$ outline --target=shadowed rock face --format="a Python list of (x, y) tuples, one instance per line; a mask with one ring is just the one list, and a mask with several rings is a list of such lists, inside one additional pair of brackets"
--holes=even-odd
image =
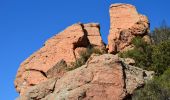
[[(43, 47), (32, 55), (22, 63), (19, 69), (16, 77), (15, 84), (17, 91), (21, 93), (22, 94), (28, 87), (33, 86), (40, 83), (41, 82), (46, 81), (48, 76), (46, 75), (49, 70), (55, 66), (59, 61), (63, 60), (67, 63), (65, 64), (70, 64), (71, 62), (75, 62), (76, 58), (78, 58), (79, 57), (78, 52), (85, 49), (90, 45), (94, 45), (93, 46), (98, 48), (101, 49), (105, 48), (105, 46), (101, 39), (100, 32), (99, 24), (93, 23), (88, 24), (84, 24), (78, 23), (80, 24), (75, 24), (67, 28), (63, 31), (46, 41)], [(62, 76), (66, 71), (65, 69), (60, 69), (58, 73), (58, 76)]]
[(146, 16), (142, 15), (137, 12), (135, 7), (131, 5), (127, 4), (112, 4), (110, 7), (110, 33), (108, 37), (108, 46), (107, 44), (108, 52), (111, 53), (117, 53), (122, 51), (127, 50), (133, 47), (133, 45), (131, 45), (131, 41), (134, 37), (138, 36), (145, 37), (144, 40), (147, 40), (145, 41), (150, 42), (150, 38), (146, 35), (149, 33), (149, 22)]

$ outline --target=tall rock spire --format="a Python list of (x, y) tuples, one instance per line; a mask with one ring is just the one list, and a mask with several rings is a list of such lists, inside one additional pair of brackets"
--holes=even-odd
[(136, 37), (137, 36), (145, 37), (146, 39), (148, 32), (149, 34), (149, 22), (147, 17), (143, 15), (139, 14), (138, 13), (135, 7), (129, 4), (124, 4), (118, 3), (120, 4), (112, 4), (110, 7), (110, 32), (108, 38), (108, 46), (107, 44), (108, 52), (111, 53), (118, 53), (118, 52), (126, 50), (132, 48), (131, 42), (132, 38)]

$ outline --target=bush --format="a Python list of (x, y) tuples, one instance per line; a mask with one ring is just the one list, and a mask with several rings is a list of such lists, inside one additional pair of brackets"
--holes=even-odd
[(152, 64), (152, 70), (153, 70), (158, 74), (162, 74), (167, 68), (167, 66), (170, 66), (170, 40), (166, 41), (165, 41), (159, 44), (153, 46), (152, 59), (153, 63)]
[(132, 96), (132, 100), (169, 100), (170, 98), (170, 76), (169, 78), (170, 74), (170, 68), (164, 72), (164, 74), (159, 77), (155, 77), (155, 79), (147, 83), (144, 87), (144, 88), (141, 89), (134, 92), (134, 94)]
[(154, 45), (147, 44), (147, 43), (142, 40), (142, 38), (138, 37), (137, 37), (133, 39), (132, 42), (135, 47), (133, 50), (130, 50), (119, 54), (119, 56), (125, 58), (129, 58), (127, 57), (134, 59), (136, 63), (136, 66), (142, 68), (146, 70), (151, 70), (155, 71), (157, 75), (161, 75), (168, 67), (166, 66), (170, 66), (170, 40), (164, 41), (158, 44)]
[(80, 67), (86, 63), (86, 62), (93, 53), (95, 54), (99, 54), (100, 55), (106, 52), (102, 51), (99, 49), (91, 47), (88, 47), (86, 51), (84, 51), (80, 52), (79, 56), (80, 54), (80, 58), (76, 59), (76, 61), (71, 63), (71, 66), (68, 67), (68, 70), (73, 70), (79, 67)]
[(151, 81), (147, 82), (147, 84), (141, 89), (135, 91), (132, 97), (132, 100), (170, 100), (170, 28), (166, 26), (161, 26), (160, 28), (156, 28), (153, 32), (152, 37), (154, 41), (154, 44), (148, 44), (141, 39), (143, 38), (137, 37), (132, 40), (132, 44), (135, 46), (133, 50), (131, 50), (118, 54), (121, 56), (119, 57), (128, 58), (126, 57), (133, 58), (135, 61), (137, 66), (144, 69), (148, 70), (152, 70), (156, 72), (156, 74), (155, 78)]
[(135, 37), (134, 39), (133, 37), (132, 44), (135, 46), (134, 49), (121, 53), (119, 53), (119, 56), (123, 58), (131, 58), (135, 60), (136, 64), (136, 66), (137, 66), (144, 69), (150, 69), (148, 68), (152, 63), (151, 56), (152, 50), (151, 46), (144, 41), (141, 37)]
[(169, 40), (170, 40), (170, 27), (167, 26), (165, 22), (158, 28), (155, 28), (153, 32), (152, 33), (152, 37), (154, 41), (155, 44), (158, 44), (164, 41)]

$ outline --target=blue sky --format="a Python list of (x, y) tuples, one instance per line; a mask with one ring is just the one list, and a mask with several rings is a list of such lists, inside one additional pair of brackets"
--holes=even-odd
[(119, 2), (124, 3), (129, 3), (135, 5), (140, 13), (147, 15), (149, 17), (151, 24), (151, 29), (160, 25), (163, 19), (168, 23), (170, 23), (170, 0), (0, 0), (0, 59), (0, 100), (14, 100), (18, 95), (15, 90), (14, 85), (14, 79), (20, 63), (41, 47), (45, 41), (50, 37), (66, 28), (66, 27), (78, 22), (88, 23), (89, 22), (99, 22), (101, 25), (101, 32), (103, 40), (107, 43), (107, 36), (109, 32), (109, 8), (110, 4)]

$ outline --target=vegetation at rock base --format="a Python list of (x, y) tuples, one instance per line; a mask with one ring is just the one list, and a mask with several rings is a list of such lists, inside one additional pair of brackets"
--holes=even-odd
[[(167, 38), (163, 40), (161, 39), (163, 39), (162, 35), (159, 39), (160, 34), (164, 33), (162, 32), (167, 32), (165, 37), (170, 36), (170, 28), (168, 27), (159, 27), (161, 28), (157, 28), (152, 32), (156, 32), (155, 31), (157, 32), (153, 34), (155, 35), (152, 35), (152, 39), (154, 40), (153, 44), (149, 44), (144, 41), (141, 37), (135, 37), (132, 41), (133, 46), (134, 44), (134, 49), (121, 53), (119, 53), (119, 56), (125, 58), (129, 57), (134, 59), (136, 63), (136, 67), (137, 66), (146, 70), (151, 70), (155, 71), (157, 75), (161, 75), (170, 65), (170, 37), (168, 40)], [(158, 29), (160, 31), (157, 31)], [(157, 35), (158, 33), (158, 37)]]
[(152, 70), (153, 70), (158, 74), (162, 74), (170, 65), (170, 40), (166, 40), (168, 41), (164, 41), (159, 44), (153, 46), (152, 59)]
[(140, 37), (135, 37), (132, 41), (133, 46), (134, 44), (134, 49), (121, 53), (119, 53), (119, 56), (125, 58), (129, 57), (134, 59), (136, 63), (136, 67), (137, 66), (146, 70), (151, 70), (155, 71), (156, 75), (154, 79), (146, 83), (146, 85), (142, 88), (138, 90), (136, 90), (132, 97), (133, 100), (170, 100), (170, 27), (169, 27), (165, 25), (158, 28), (155, 28), (151, 35), (153, 42), (152, 44), (148, 44)]
[(144, 86), (145, 87), (136, 91), (135, 92), (132, 97), (132, 100), (169, 100), (170, 98), (170, 76), (169, 78), (170, 74), (170, 68), (166, 70), (161, 76), (157, 77), (156, 77), (151, 81), (150, 81)]
[(152, 49), (150, 45), (145, 42), (141, 37), (135, 37), (137, 38), (133, 38), (132, 43), (135, 47), (134, 48), (134, 49), (121, 53), (119, 53), (119, 56), (123, 58), (129, 58), (127, 57), (132, 58), (135, 60), (136, 64), (136, 66), (141, 67), (139, 68), (147, 69), (145, 70), (149, 69), (149, 65), (150, 67), (152, 62), (151, 57)]
[(92, 47), (88, 47), (87, 50), (83, 51), (82, 51), (79, 53), (80, 57), (81, 58), (76, 59), (76, 61), (71, 63), (71, 64), (70, 68), (69, 66), (67, 70), (70, 70), (68, 71), (73, 70), (77, 68), (80, 67), (86, 63), (86, 62), (92, 54), (99, 54), (100, 55), (106, 53), (106, 52), (101, 50), (97, 48)]

